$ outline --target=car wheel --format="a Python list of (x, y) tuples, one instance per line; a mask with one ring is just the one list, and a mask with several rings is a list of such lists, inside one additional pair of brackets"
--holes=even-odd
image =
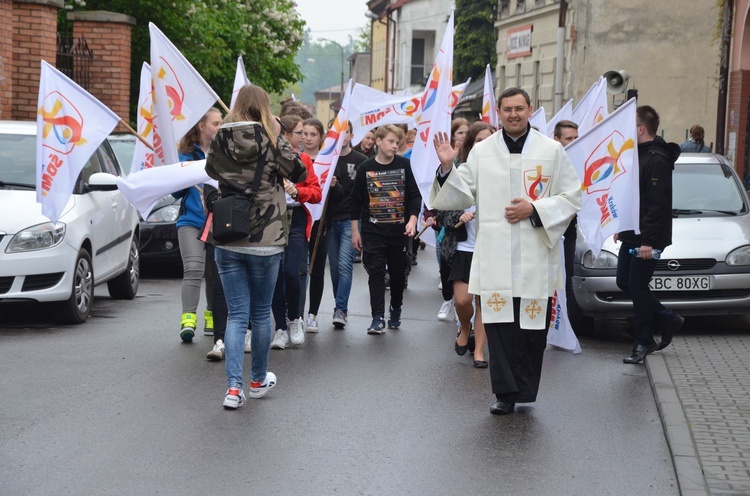
[(594, 332), (594, 319), (585, 315), (580, 307), (577, 303), (574, 292), (571, 287), (567, 292), (567, 301), (568, 317), (573, 330), (577, 336), (591, 336)]
[(63, 302), (58, 305), (58, 313), (60, 322), (68, 324), (78, 324), (86, 321), (92, 308), (94, 292), (94, 284), (93, 269), (91, 257), (87, 250), (82, 248), (79, 253), (75, 262), (71, 295), (69, 299)]
[(138, 239), (135, 235), (131, 241), (128, 264), (125, 271), (113, 279), (108, 282), (108, 289), (112, 299), (132, 300), (136, 296), (139, 284), (140, 270), (140, 263), (138, 243)]

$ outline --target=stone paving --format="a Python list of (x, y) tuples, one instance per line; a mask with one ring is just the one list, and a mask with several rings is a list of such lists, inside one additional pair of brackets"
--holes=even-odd
[(687, 422), (709, 492), (713, 496), (750, 495), (750, 333), (734, 333), (675, 337), (673, 345), (666, 349), (662, 354)]

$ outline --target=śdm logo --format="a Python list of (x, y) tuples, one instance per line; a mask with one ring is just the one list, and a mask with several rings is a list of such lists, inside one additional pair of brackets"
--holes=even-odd
[(426, 112), (430, 108), (434, 102), (437, 96), (437, 91), (441, 75), (440, 71), (438, 70), (437, 65), (434, 65), (431, 74), (429, 83), (427, 88), (426, 88), (422, 98), (422, 112)]
[(161, 65), (157, 74), (158, 79), (163, 82), (168, 99), (168, 104), (170, 108), (170, 114), (173, 120), (184, 120), (185, 118), (182, 112), (185, 94), (182, 86), (176, 74), (169, 63), (162, 57), (160, 57)]
[(614, 131), (596, 147), (584, 164), (584, 176), (581, 188), (590, 195), (602, 191), (608, 191), (613, 181), (626, 172), (621, 159), (622, 154), (634, 148), (634, 139), (626, 139), (619, 131)]
[[(42, 136), (44, 147), (49, 148), (60, 154), (67, 155), (72, 152), (75, 147), (87, 143), (82, 135), (83, 131), (83, 117), (73, 103), (57, 91), (53, 91), (44, 98), (41, 106), (38, 111), (44, 123)], [(55, 139), (48, 139), (51, 133)]]
[(393, 108), (395, 113), (399, 115), (404, 115), (409, 117), (414, 116), (419, 109), (420, 105), (420, 98), (415, 97), (399, 105), (394, 105)]
[(545, 176), (541, 174), (542, 166), (538, 164), (534, 169), (525, 171), (523, 176), (527, 194), (532, 200), (536, 200), (544, 196), (551, 176)]

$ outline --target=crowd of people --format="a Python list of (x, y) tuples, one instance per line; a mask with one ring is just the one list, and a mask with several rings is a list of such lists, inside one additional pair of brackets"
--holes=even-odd
[[(581, 201), (580, 182), (562, 147), (577, 137), (577, 126), (568, 120), (559, 122), (552, 140), (528, 125), (532, 109), (528, 94), (517, 87), (506, 90), (499, 98), (500, 130), (481, 121), (454, 120), (450, 135), (438, 132), (433, 143), (439, 158), (428, 210), (417, 186), (409, 159), (416, 131), (400, 125), (384, 125), (372, 130), (353, 148), (351, 124), (343, 136), (341, 149), (320, 220), (314, 220), (308, 206), (321, 203), (324, 195), (313, 165), (327, 135), (322, 122), (312, 117), (306, 107), (294, 101), (285, 102), (278, 117), (272, 115), (268, 95), (255, 85), (241, 88), (234, 106), (224, 119), (212, 108), (180, 144), (181, 160), (206, 159), (206, 173), (218, 181), (218, 190), (206, 184), (174, 193), (183, 199), (178, 231), (184, 266), (180, 339), (190, 343), (195, 335), (201, 280), (206, 278), (205, 334), (215, 337), (206, 359), (226, 362), (227, 386), (223, 407), (235, 410), (246, 401), (243, 367), (243, 353), (252, 353), (248, 397), (260, 398), (276, 385), (276, 375), (267, 370), (269, 350), (303, 345), (306, 333), (316, 333), (329, 322), (336, 329), (346, 329), (355, 262), (359, 256), (366, 271), (372, 321), (364, 331), (375, 336), (402, 325), (403, 296), (412, 264), (416, 264), (418, 224), (434, 229), (442, 301), (436, 319), (456, 321), (455, 354), (462, 356), (471, 351), (475, 368), (489, 368), (495, 402), (490, 409), (493, 414), (513, 413), (516, 404), (536, 401), (551, 309), (551, 299), (558, 287), (559, 241), (570, 236), (575, 244), (575, 216)], [(219, 242), (212, 237), (214, 205), (235, 195), (247, 200), (248, 233), (232, 241)], [(335, 304), (331, 318), (318, 319), (328, 265)], [(540, 176), (550, 180), (539, 191), (524, 187), (530, 163)], [(660, 323), (673, 333), (679, 322), (677, 315), (660, 310)], [(386, 287), (391, 289), (386, 308)], [(648, 344), (648, 353), (659, 347)]]

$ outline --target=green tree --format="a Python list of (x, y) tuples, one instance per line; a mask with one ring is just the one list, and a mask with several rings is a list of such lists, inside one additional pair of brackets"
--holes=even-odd
[(496, 45), (496, 37), (494, 25), (497, 14), (498, 1), (494, 0), (456, 0), (456, 8), (454, 48), (454, 81), (464, 81), (469, 77), (475, 80), (479, 77), (483, 77), (487, 63), (494, 68), (497, 60)]
[[(250, 81), (271, 92), (281, 92), (289, 85), (300, 80), (302, 75), (294, 59), (302, 44), (305, 24), (295, 9), (294, 0), (66, 0), (66, 10), (106, 10), (130, 15), (136, 19), (132, 43), (131, 108), (136, 109), (139, 87), (139, 79), (142, 63), (150, 60), (149, 22), (153, 22), (185, 56), (227, 105), (231, 94), (238, 56), (242, 55)], [(60, 22), (65, 25), (64, 13), (61, 13)]]

